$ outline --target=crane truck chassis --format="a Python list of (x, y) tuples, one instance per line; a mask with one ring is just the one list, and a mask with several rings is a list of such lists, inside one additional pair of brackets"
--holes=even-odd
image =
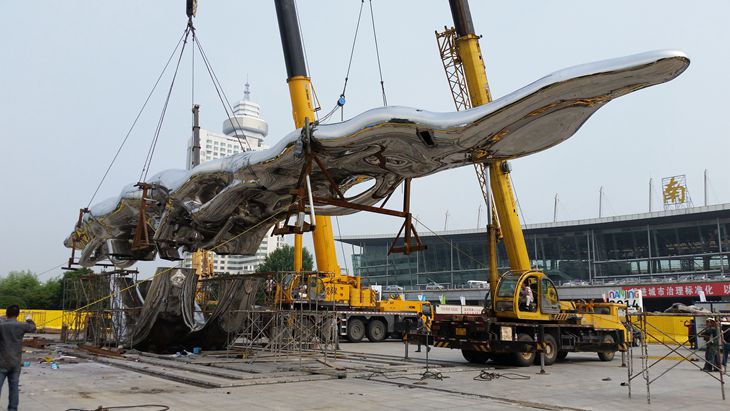
[(373, 311), (338, 311), (337, 315), (339, 330), (339, 336), (345, 338), (351, 342), (359, 342), (365, 337), (372, 342), (379, 342), (384, 340), (390, 336), (398, 336), (406, 330), (415, 329), (418, 318), (418, 312), (395, 312)]
[[(612, 361), (616, 351), (626, 351), (630, 340), (625, 325), (621, 322), (620, 311), (623, 306), (611, 303), (563, 302), (559, 301), (556, 288), (544, 273), (536, 271), (522, 273), (508, 272), (501, 276), (494, 301), (488, 302), (481, 315), (462, 309), (461, 313), (452, 313), (449, 306), (437, 307), (431, 329), (431, 340), (434, 346), (461, 350), (465, 359), (472, 363), (484, 364), (489, 360), (512, 363), (518, 366), (527, 366), (540, 361), (536, 353), (543, 352), (545, 365), (551, 365), (556, 361), (565, 358), (569, 352), (596, 352), (601, 361)], [(523, 284), (532, 289), (536, 303), (527, 306), (521, 294)]]
[(418, 320), (418, 316), (422, 313), (430, 319), (433, 314), (431, 303), (427, 301), (406, 300), (397, 295), (378, 300), (375, 290), (363, 286), (359, 276), (349, 276), (336, 273), (314, 272), (285, 272), (283, 273), (265, 273), (267, 293), (271, 294), (270, 303), (283, 307), (335, 311), (338, 325), (338, 335), (352, 342), (359, 342), (365, 337), (372, 342), (380, 342), (391, 336), (397, 336), (415, 328)]

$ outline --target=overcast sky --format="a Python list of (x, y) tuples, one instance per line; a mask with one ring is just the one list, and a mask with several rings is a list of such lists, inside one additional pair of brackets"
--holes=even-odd
[[(722, 1), (551, 1), (471, 1), (476, 31), (483, 36), (481, 44), (493, 96), (499, 98), (551, 72), (573, 65), (657, 49), (685, 50), (693, 63), (677, 80), (619, 98), (598, 111), (574, 137), (554, 148), (513, 162), (513, 178), (526, 223), (552, 222), (554, 195), (559, 194), (558, 220), (598, 217), (599, 186), (605, 187), (604, 216), (648, 212), (648, 179), (655, 179), (655, 209), (659, 209), (659, 179), (685, 173), (694, 205), (703, 205), (703, 172), (707, 168), (710, 178), (709, 203), (730, 202), (730, 152), (727, 99), (730, 94), (729, 2)], [(0, 203), (0, 276), (12, 270), (30, 269), (38, 274), (65, 261), (70, 252), (61, 245), (77, 219), (78, 209), (87, 205), (95, 188), (185, 26), (184, 0), (133, 1), (27, 1), (3, 2), (0, 120), (3, 129), (2, 196)], [(200, 1), (196, 23), (199, 38), (230, 100), (241, 99), (246, 78), (269, 126), (269, 146), (294, 128), (273, 1)], [(454, 110), (433, 33), (452, 23), (447, 1), (374, 1), (373, 5), (388, 103), (442, 112)], [(299, 1), (301, 22), (312, 78), (324, 112), (334, 105), (342, 89), (360, 1)], [(447, 229), (476, 228), (481, 197), (471, 166), (413, 181), (412, 211), (430, 228), (443, 230), (448, 210)], [(187, 54), (180, 71), (150, 173), (184, 166), (191, 121), (191, 58)], [(125, 184), (137, 182), (169, 82), (165, 77), (94, 202), (117, 195)], [(346, 118), (382, 104), (372, 32), (366, 4), (347, 91)], [(219, 132), (225, 114), (198, 57), (195, 72), (195, 101), (202, 105), (202, 127)], [(393, 218), (361, 214), (338, 218), (342, 235), (394, 233), (402, 222)], [(347, 258), (337, 246), (341, 266)], [(43, 278), (62, 274), (55, 269)], [(400, 204), (396, 194), (390, 204)]]

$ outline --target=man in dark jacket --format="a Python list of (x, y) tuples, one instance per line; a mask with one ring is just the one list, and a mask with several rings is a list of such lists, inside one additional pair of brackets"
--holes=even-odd
[(422, 342), (420, 336), (425, 336), (426, 340), (426, 344), (427, 351), (430, 351), (429, 343), (430, 333), (430, 325), (428, 317), (422, 312), (419, 312), (418, 316), (417, 329), (417, 333), (420, 335), (417, 341), (418, 345), (416, 352), (421, 352), (421, 348)]
[(702, 370), (712, 372), (717, 371), (721, 371), (720, 365), (719, 348), (719, 339), (716, 321), (712, 318), (707, 318), (706, 323), (706, 327), (697, 335), (704, 338), (706, 343), (705, 352), (705, 364)]
[(21, 323), (16, 320), (21, 310), (18, 305), (9, 305), (6, 310), (6, 319), (0, 319), (0, 393), (6, 378), (8, 379), (10, 389), (8, 411), (17, 411), (19, 399), (19, 381), (21, 369), (22, 346), (23, 334), (28, 333), (35, 332), (36, 326), (29, 316), (26, 317), (26, 323)]

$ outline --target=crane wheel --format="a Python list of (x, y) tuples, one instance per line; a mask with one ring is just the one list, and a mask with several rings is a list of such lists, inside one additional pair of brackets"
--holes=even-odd
[(362, 320), (356, 318), (352, 318), (348, 320), (347, 333), (347, 337), (350, 342), (356, 343), (361, 341), (365, 334), (365, 326)]
[(369, 341), (374, 342), (380, 342), (384, 340), (387, 336), (387, 329), (386, 325), (382, 320), (378, 319), (371, 319), (367, 326), (367, 337)]
[[(545, 342), (544, 340), (545, 348), (545, 365), (553, 365), (558, 358), (558, 345), (555, 341), (555, 337), (549, 334), (545, 334)], [(540, 366), (540, 354), (538, 351), (535, 355), (535, 364)]]
[(470, 363), (477, 364), (485, 364), (490, 358), (489, 353), (481, 352), (473, 350), (462, 349), (462, 354), (465, 359)]
[[(512, 353), (512, 361), (516, 366), (525, 367), (532, 365), (535, 359), (536, 354), (534, 351), (532, 352)], [(517, 335), (517, 341), (529, 342), (532, 343), (533, 339), (530, 335), (522, 333)]]
[[(544, 337), (545, 352), (544, 353), (544, 362), (546, 366), (553, 365), (558, 358), (559, 352), (557, 349), (557, 344), (555, 338), (550, 334), (545, 334)], [(536, 353), (534, 362), (537, 366), (540, 364), (540, 352)]]
[[(615, 351), (609, 351), (605, 352), (598, 352), (598, 356), (601, 361), (611, 361), (613, 360), (615, 355)], [(606, 344), (614, 344), (615, 342), (613, 336), (606, 334), (603, 339), (602, 342)]]

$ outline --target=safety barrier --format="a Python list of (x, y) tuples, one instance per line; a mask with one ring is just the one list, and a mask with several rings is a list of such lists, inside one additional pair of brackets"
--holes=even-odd
[[(689, 345), (688, 340), (688, 329), (686, 325), (692, 320), (693, 316), (667, 316), (653, 315), (647, 312), (646, 317), (647, 325), (654, 329), (661, 330), (664, 334), (658, 332), (649, 334), (647, 343), (661, 343), (663, 344), (674, 343), (674, 341), (679, 341)], [(638, 321), (636, 316), (631, 316), (631, 321), (635, 323)]]
[(54, 310), (45, 310), (27, 309), (20, 311), (19, 320), (24, 320), (27, 315), (30, 315), (39, 330), (58, 331), (62, 329), (63, 324), (65, 324), (71, 329), (83, 326), (86, 313), (77, 313), (72, 311)]

